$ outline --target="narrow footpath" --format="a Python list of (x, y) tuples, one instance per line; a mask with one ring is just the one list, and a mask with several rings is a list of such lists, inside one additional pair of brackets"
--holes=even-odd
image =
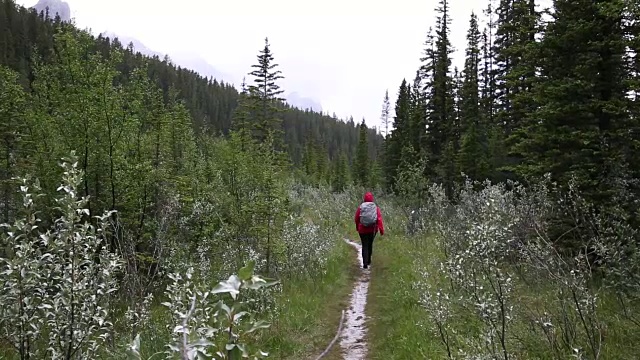
[(361, 245), (347, 239), (343, 240), (356, 249), (356, 257), (361, 269), (361, 273), (356, 282), (350, 300), (349, 308), (346, 314), (345, 322), (340, 339), (340, 343), (342, 350), (344, 360), (363, 360), (367, 358), (367, 353), (368, 349), (366, 341), (367, 328), (366, 327), (366, 316), (365, 311), (369, 286), (370, 274), (369, 270), (362, 269)]

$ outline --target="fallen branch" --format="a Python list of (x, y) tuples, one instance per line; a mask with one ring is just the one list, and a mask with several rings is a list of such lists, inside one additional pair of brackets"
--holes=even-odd
[(317, 357), (316, 360), (320, 360), (321, 359), (328, 354), (328, 353), (339, 337), (342, 331), (343, 322), (344, 322), (345, 311), (343, 309), (337, 333), (333, 340), (332, 340), (328, 346), (324, 351), (324, 352)]

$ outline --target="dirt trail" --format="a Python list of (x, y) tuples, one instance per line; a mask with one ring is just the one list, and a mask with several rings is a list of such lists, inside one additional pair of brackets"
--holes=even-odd
[[(343, 351), (343, 356), (345, 360), (362, 360), (366, 359), (367, 351), (367, 345), (365, 337), (367, 332), (365, 311), (370, 275), (369, 270), (363, 270), (355, 285), (350, 300), (350, 305), (345, 317), (345, 322), (340, 339), (340, 344)], [(361, 245), (346, 239), (345, 242), (357, 249), (356, 256), (361, 268), (362, 266), (361, 249)]]

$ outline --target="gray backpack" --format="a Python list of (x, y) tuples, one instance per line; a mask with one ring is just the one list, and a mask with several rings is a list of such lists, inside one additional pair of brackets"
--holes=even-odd
[(369, 227), (377, 223), (377, 205), (373, 202), (363, 202), (360, 206), (360, 222), (364, 227)]

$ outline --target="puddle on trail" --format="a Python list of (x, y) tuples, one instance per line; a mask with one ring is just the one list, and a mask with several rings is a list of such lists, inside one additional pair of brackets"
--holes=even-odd
[[(366, 333), (366, 321), (365, 310), (370, 277), (369, 270), (361, 270), (362, 272), (355, 284), (353, 291), (351, 295), (350, 304), (345, 317), (345, 322), (340, 340), (340, 344), (343, 351), (343, 356), (345, 360), (364, 360), (367, 354)], [(361, 245), (346, 239), (344, 240), (357, 250), (356, 255), (361, 269), (362, 265), (361, 250)]]

